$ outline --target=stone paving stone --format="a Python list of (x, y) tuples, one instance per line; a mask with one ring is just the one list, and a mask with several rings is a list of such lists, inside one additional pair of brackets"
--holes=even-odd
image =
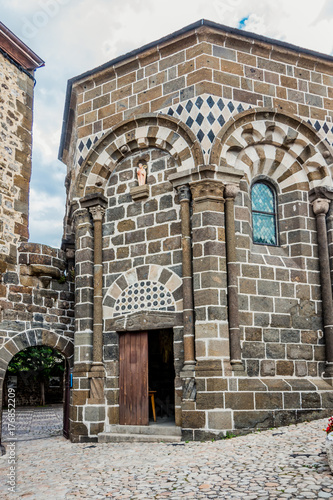
[[(251, 500), (333, 498), (333, 477), (328, 466), (325, 450), (325, 434), (322, 430), (326, 423), (326, 419), (312, 422), (275, 429), (221, 441), (181, 443), (177, 445), (158, 443), (72, 444), (60, 436), (43, 439), (20, 440), (17, 444), (17, 482), (15, 494), (8, 494), (7, 487), (8, 460), (7, 455), (0, 457), (0, 498), (4, 500), (18, 498), (63, 500), (111, 498), (124, 499), (222, 499), (242, 499)], [(61, 423), (61, 411), (58, 416)]]
[[(15, 415), (15, 435), (17, 441), (24, 440), (55, 436), (61, 436), (63, 427), (63, 405), (53, 405), (46, 407), (31, 407), (17, 408)], [(2, 440), (4, 443), (11, 440), (8, 429), (8, 413), (5, 409), (3, 412), (2, 435)]]

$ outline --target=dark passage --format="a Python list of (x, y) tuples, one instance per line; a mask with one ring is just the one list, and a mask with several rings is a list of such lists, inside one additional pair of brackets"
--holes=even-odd
[[(149, 372), (149, 391), (156, 391), (154, 395), (155, 399), (157, 421), (162, 418), (174, 421), (174, 382), (175, 376), (174, 365), (173, 342), (173, 332), (170, 328), (169, 330), (156, 330), (149, 332), (148, 340)], [(151, 421), (153, 419), (152, 406), (149, 397), (149, 415)]]

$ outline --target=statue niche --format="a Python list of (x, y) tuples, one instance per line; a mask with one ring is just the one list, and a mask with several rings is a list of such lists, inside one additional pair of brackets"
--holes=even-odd
[(145, 185), (147, 180), (147, 171), (148, 167), (146, 162), (143, 160), (139, 160), (136, 171), (138, 181), (138, 185), (141, 186)]

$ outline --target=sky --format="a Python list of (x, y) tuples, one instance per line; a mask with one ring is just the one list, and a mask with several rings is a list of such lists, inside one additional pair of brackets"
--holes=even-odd
[(253, 32), (327, 54), (333, 54), (333, 1), (326, 0), (199, 0), (87, 0), (1, 0), (0, 20), (45, 61), (45, 67), (37, 70), (35, 76), (37, 81), (35, 89), (32, 170), (30, 197), (30, 241), (42, 243), (57, 247), (61, 245), (62, 230), (65, 202), (64, 181), (67, 167), (57, 159), (61, 132), (67, 80), (201, 19), (206, 19), (219, 23)]

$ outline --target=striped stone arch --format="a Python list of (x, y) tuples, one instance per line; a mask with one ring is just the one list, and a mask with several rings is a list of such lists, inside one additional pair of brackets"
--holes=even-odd
[(249, 183), (259, 175), (266, 175), (279, 185), (281, 192), (286, 192), (296, 190), (308, 190), (319, 185), (332, 186), (333, 160), (333, 150), (327, 141), (319, 137), (314, 129), (307, 123), (293, 116), (284, 114), (271, 110), (261, 109), (259, 110), (248, 110), (238, 115), (227, 123), (215, 139), (212, 149), (210, 163), (242, 169)]
[(70, 366), (73, 366), (74, 354), (74, 343), (72, 339), (45, 329), (33, 329), (19, 333), (4, 342), (0, 349), (0, 379), (4, 379), (8, 365), (12, 358), (19, 352), (29, 347), (42, 346), (47, 346), (55, 349), (65, 356)]
[(109, 288), (105, 294), (103, 302), (103, 316), (105, 320), (117, 317), (118, 316), (143, 311), (158, 311), (181, 312), (183, 307), (182, 292), (182, 281), (180, 277), (173, 272), (161, 266), (152, 264), (132, 269), (121, 275)]
[(114, 127), (109, 131), (94, 145), (80, 169), (74, 189), (74, 196), (79, 198), (92, 192), (98, 191), (103, 192), (108, 179), (118, 162), (135, 152), (151, 147), (155, 147), (169, 152), (174, 159), (179, 169), (189, 169), (204, 163), (202, 150), (194, 134), (186, 125), (176, 118), (161, 114), (142, 115), (130, 120), (124, 121)]

